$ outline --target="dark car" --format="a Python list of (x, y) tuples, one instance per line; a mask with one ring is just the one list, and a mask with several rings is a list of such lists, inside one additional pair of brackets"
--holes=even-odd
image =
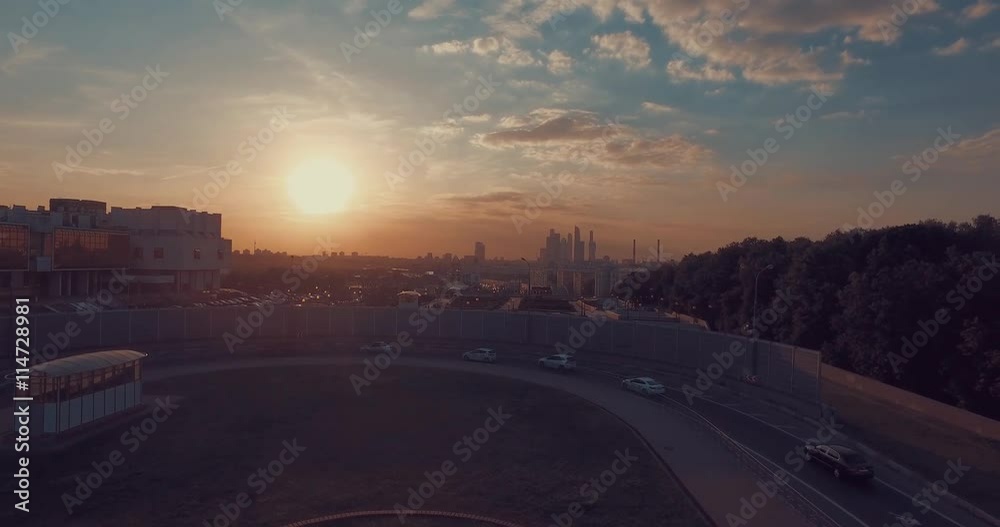
[(807, 444), (805, 448), (805, 456), (807, 461), (814, 461), (825, 466), (833, 471), (834, 476), (838, 478), (853, 478), (867, 480), (874, 478), (874, 471), (868, 460), (861, 454), (848, 447), (840, 445)]

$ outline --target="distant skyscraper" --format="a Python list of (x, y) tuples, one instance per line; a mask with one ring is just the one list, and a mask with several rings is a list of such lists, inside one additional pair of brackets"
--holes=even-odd
[(589, 256), (588, 260), (591, 262), (596, 262), (596, 243), (594, 240), (594, 232), (592, 229), (589, 233), (589, 241), (588, 248)]
[(570, 249), (569, 248), (568, 238), (564, 237), (560, 240), (560, 253), (559, 263), (563, 263), (569, 260)]
[(475, 257), (478, 263), (486, 263), (486, 247), (484, 243), (476, 241), (475, 246)]
[(558, 233), (556, 233), (554, 229), (550, 229), (548, 237), (546, 238), (545, 249), (545, 258), (544, 263), (551, 264), (558, 262), (561, 254), (560, 249), (560, 237)]
[(582, 238), (579, 227), (574, 226), (574, 238), (575, 242), (573, 245), (573, 262), (577, 264), (583, 264), (585, 256), (585, 244)]

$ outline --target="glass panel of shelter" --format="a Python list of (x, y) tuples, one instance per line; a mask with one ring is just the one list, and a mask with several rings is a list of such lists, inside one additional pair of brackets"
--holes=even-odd
[(102, 391), (115, 386), (141, 380), (141, 362), (133, 361), (128, 363), (59, 377), (32, 377), (30, 381), (30, 392), (35, 403), (52, 403)]

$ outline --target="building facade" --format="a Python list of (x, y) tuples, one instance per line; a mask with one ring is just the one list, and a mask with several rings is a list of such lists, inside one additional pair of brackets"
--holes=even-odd
[(191, 292), (220, 288), (221, 274), (231, 266), (232, 241), (222, 237), (222, 215), (188, 210), (180, 207), (156, 206), (149, 209), (127, 209), (115, 207), (111, 209), (110, 222), (113, 226), (129, 232), (130, 244), (129, 275), (139, 293), (176, 292)]
[(0, 290), (9, 294), (42, 298), (92, 298), (114, 281), (122, 282), (117, 289), (127, 288), (129, 294), (142, 293), (144, 285), (149, 292), (168, 291), (176, 292), (219, 288), (221, 273), (230, 266), (232, 243), (221, 236), (221, 215), (202, 213), (175, 207), (154, 207), (150, 209), (113, 209), (108, 213), (106, 203), (87, 200), (51, 199), (48, 210), (41, 206), (32, 211), (22, 206), (0, 206)]

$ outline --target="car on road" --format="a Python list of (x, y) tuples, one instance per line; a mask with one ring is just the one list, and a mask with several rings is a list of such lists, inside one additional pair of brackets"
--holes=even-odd
[(557, 354), (537, 360), (540, 367), (558, 370), (568, 371), (576, 369), (576, 361), (574, 357), (568, 354)]
[(383, 341), (377, 341), (372, 343), (364, 345), (360, 348), (362, 352), (371, 353), (378, 353), (382, 352), (389, 353), (391, 350), (391, 346), (387, 343)]
[(464, 360), (471, 361), (475, 361), (492, 363), (496, 362), (496, 351), (490, 348), (479, 348), (465, 352), (462, 356)]
[(805, 448), (805, 460), (816, 462), (831, 470), (837, 479), (849, 478), (867, 480), (874, 478), (874, 470), (869, 461), (863, 455), (848, 447), (841, 445), (807, 444)]
[(649, 377), (638, 377), (634, 378), (627, 378), (622, 381), (622, 387), (627, 390), (643, 394), (643, 395), (664, 394), (666, 390), (665, 386), (654, 379)]

